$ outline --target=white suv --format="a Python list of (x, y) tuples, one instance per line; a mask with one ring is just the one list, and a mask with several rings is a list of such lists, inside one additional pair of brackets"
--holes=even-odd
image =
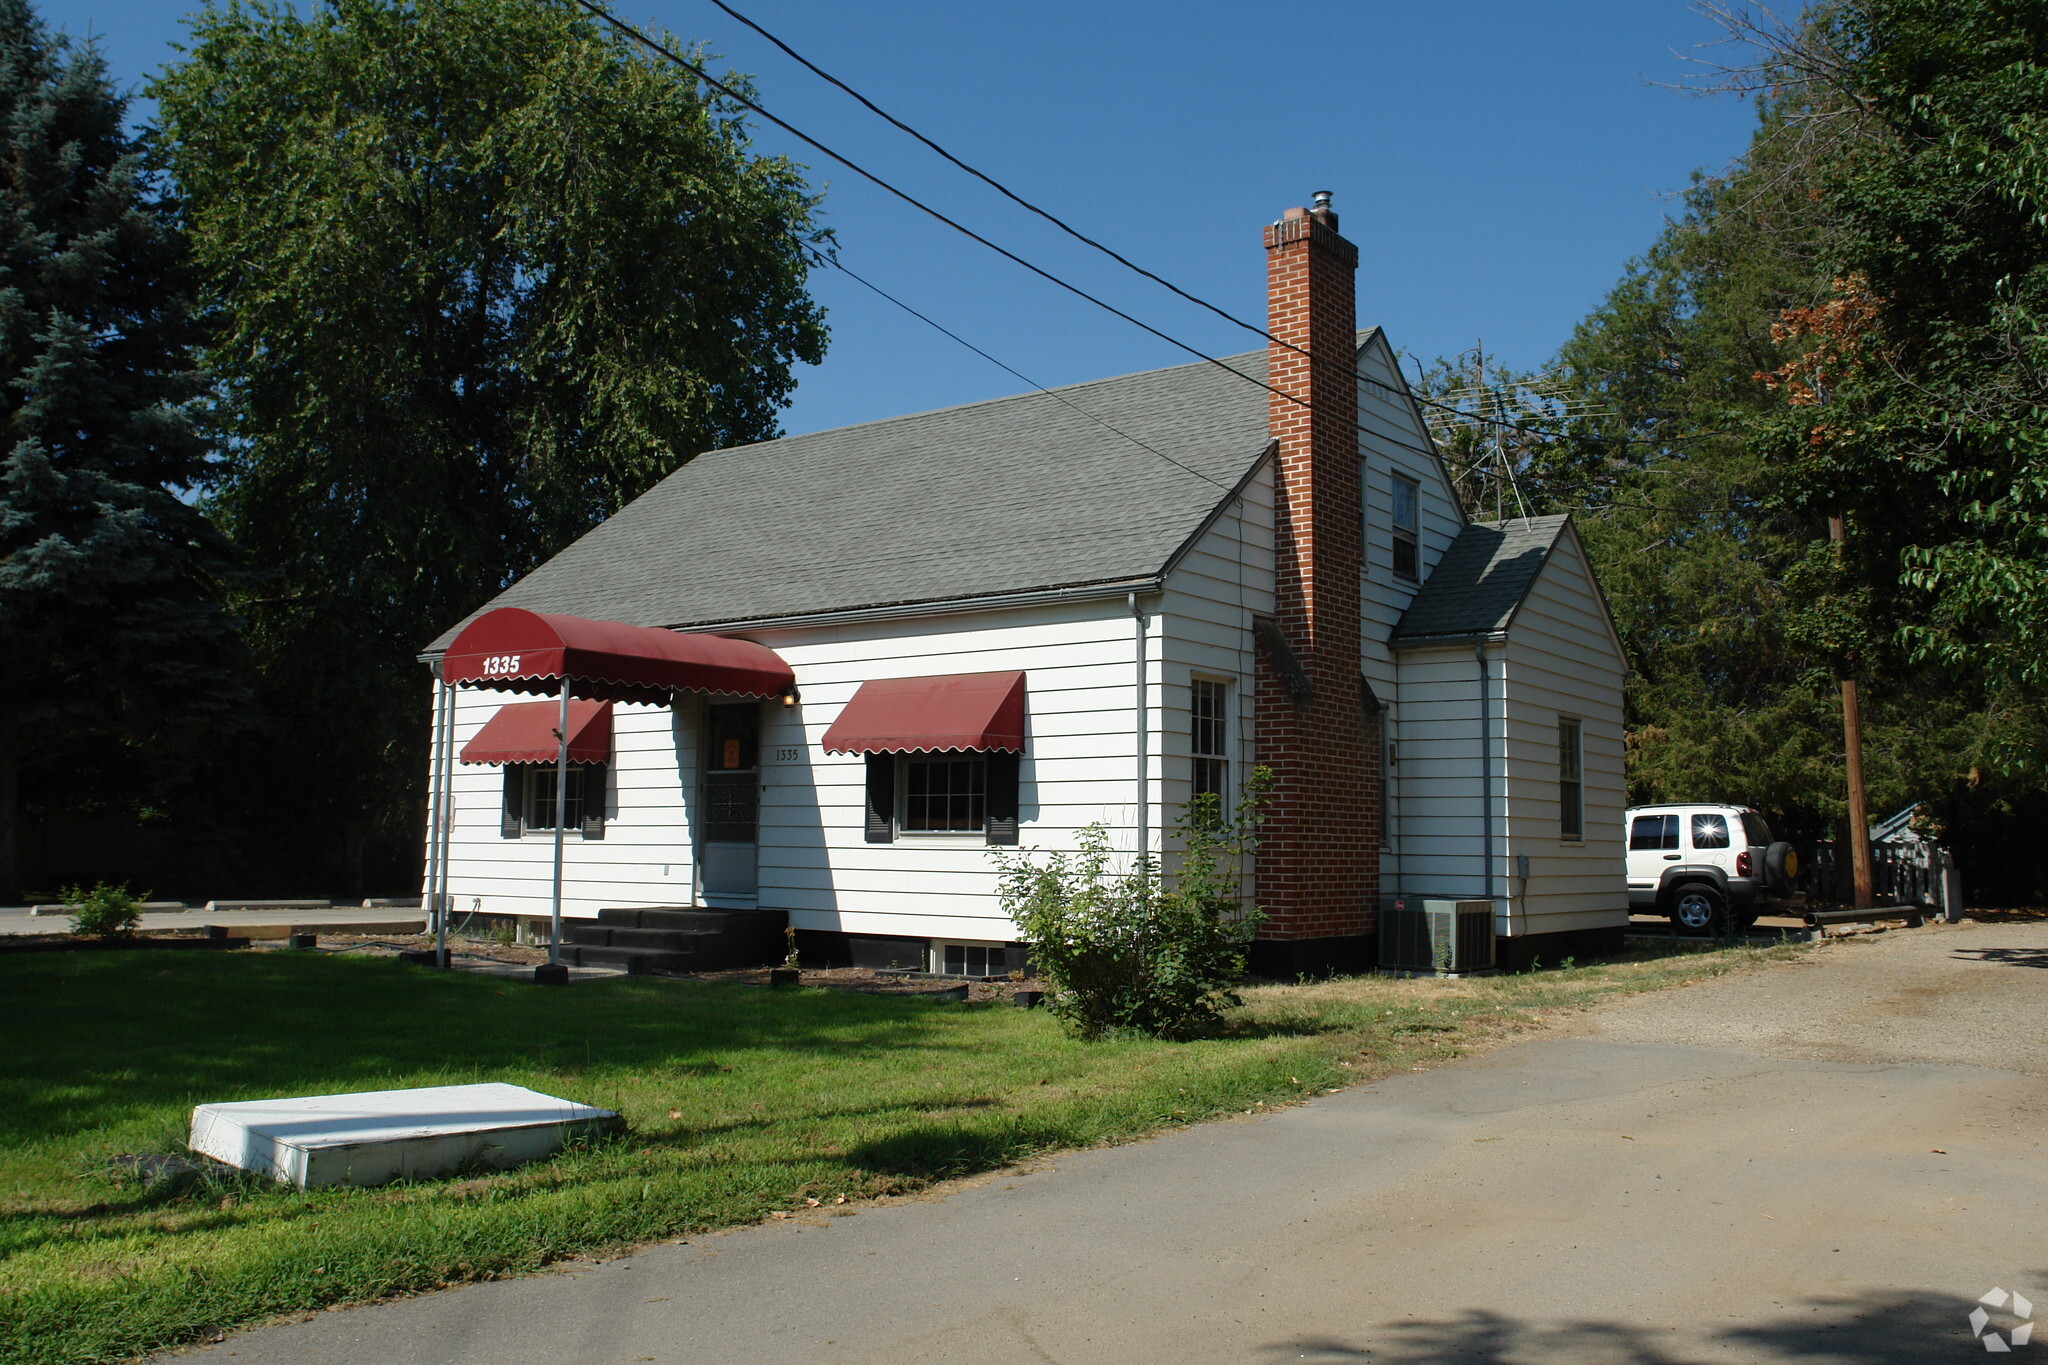
[(1774, 839), (1766, 820), (1749, 807), (1704, 803), (1675, 803), (1634, 807), (1626, 810), (1626, 881), (1631, 912), (1669, 915), (1676, 933), (1721, 935), (1749, 927), (1760, 915), (1795, 902), (1798, 859), (1790, 845)]

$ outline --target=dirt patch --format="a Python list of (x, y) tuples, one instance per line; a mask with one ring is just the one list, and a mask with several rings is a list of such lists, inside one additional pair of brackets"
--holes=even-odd
[[(877, 995), (920, 996), (966, 988), (968, 1000), (1009, 1002), (1015, 991), (1043, 989), (1039, 981), (1002, 979), (987, 981), (933, 978), (847, 967), (841, 968), (802, 968), (799, 985)], [(505, 943), (494, 939), (452, 934), (447, 941), (452, 955), (458, 959), (481, 959), (523, 966), (539, 965), (549, 960), (546, 947)], [(390, 957), (404, 951), (429, 951), (436, 945), (432, 934), (398, 935), (320, 934), (321, 949)], [(764, 986), (770, 985), (771, 966), (763, 966), (691, 973), (659, 973), (663, 978)]]
[[(1018, 990), (1043, 990), (1038, 980), (967, 980), (877, 972), (868, 968), (801, 968), (800, 985), (876, 995), (918, 996), (965, 988), (969, 1001), (1009, 1001)], [(763, 967), (674, 975), (682, 979), (756, 985), (768, 985), (771, 968)]]

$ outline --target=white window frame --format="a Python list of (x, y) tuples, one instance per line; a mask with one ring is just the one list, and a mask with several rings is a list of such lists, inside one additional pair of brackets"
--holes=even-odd
[(1011, 973), (1023, 967), (1023, 953), (1013, 951), (1019, 945), (998, 941), (981, 941), (958, 939), (933, 939), (929, 949), (928, 969), (933, 976), (946, 976), (955, 975), (946, 969), (950, 950), (959, 949), (964, 960), (979, 952), (1001, 951), (1005, 956), (1001, 971), (977, 976), (964, 969), (967, 964), (963, 959), (963, 970), (956, 975), (968, 980), (1005, 980)]
[(1584, 770), (1584, 748), (1583, 721), (1579, 717), (1560, 715), (1558, 719), (1558, 765), (1559, 837), (1562, 842), (1582, 843), (1585, 837)]
[[(518, 764), (520, 784), (520, 828), (522, 837), (543, 835), (552, 837), (555, 827), (553, 820), (554, 803), (551, 791), (540, 808), (546, 811), (545, 823), (536, 823), (533, 818), (540, 798), (537, 789), (544, 783), (551, 786), (557, 772), (555, 763)], [(585, 804), (589, 797), (589, 771), (593, 765), (573, 762), (569, 765), (570, 796), (565, 813), (565, 831), (574, 835), (583, 829)], [(599, 801), (606, 800), (606, 793), (599, 792)]]
[[(988, 774), (986, 754), (950, 751), (941, 753), (904, 753), (897, 756), (895, 783), (897, 837), (915, 842), (926, 840), (949, 843), (962, 840), (987, 841)], [(910, 770), (913, 764), (968, 762), (980, 773), (979, 807), (981, 817), (967, 829), (941, 829), (915, 828), (910, 822)]]
[[(1411, 582), (1420, 582), (1420, 519), (1421, 485), (1419, 481), (1396, 470), (1390, 474), (1390, 552), (1395, 577)], [(1401, 519), (1401, 492), (1405, 487), (1410, 517), (1405, 525)], [(1402, 550), (1406, 548), (1410, 563), (1404, 569)]]
[[(1190, 800), (1205, 790), (1202, 779), (1204, 762), (1214, 764), (1218, 779), (1216, 789), (1222, 814), (1227, 817), (1231, 809), (1234, 789), (1232, 785), (1234, 738), (1236, 731), (1234, 703), (1235, 691), (1230, 678), (1196, 675), (1190, 681), (1187, 737), (1190, 757)], [(1205, 751), (1201, 746), (1201, 727), (1204, 719), (1213, 723), (1214, 749)], [(1201, 714), (1205, 692), (1214, 698), (1215, 714), (1206, 718)]]

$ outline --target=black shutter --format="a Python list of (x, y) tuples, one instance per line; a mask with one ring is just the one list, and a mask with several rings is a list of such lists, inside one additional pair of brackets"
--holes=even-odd
[(1017, 845), (1019, 841), (1019, 778), (1020, 756), (1014, 753), (992, 752), (986, 756), (986, 805), (987, 817), (986, 842), (990, 845)]
[(601, 763), (582, 764), (583, 799), (582, 806), (581, 837), (586, 840), (600, 840), (604, 838), (608, 793), (607, 789), (608, 765)]
[(503, 769), (503, 791), (501, 815), (501, 838), (514, 839), (521, 837), (524, 799), (523, 769), (518, 765), (506, 764)]
[(872, 843), (892, 842), (894, 833), (895, 779), (896, 757), (889, 753), (868, 753), (866, 757), (866, 796), (865, 833), (866, 841)]

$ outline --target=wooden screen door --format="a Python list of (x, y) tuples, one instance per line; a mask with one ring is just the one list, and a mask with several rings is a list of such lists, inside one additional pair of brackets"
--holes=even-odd
[(701, 853), (704, 897), (752, 902), (757, 890), (757, 838), (759, 795), (759, 703), (717, 704), (706, 708), (706, 740), (702, 790)]

